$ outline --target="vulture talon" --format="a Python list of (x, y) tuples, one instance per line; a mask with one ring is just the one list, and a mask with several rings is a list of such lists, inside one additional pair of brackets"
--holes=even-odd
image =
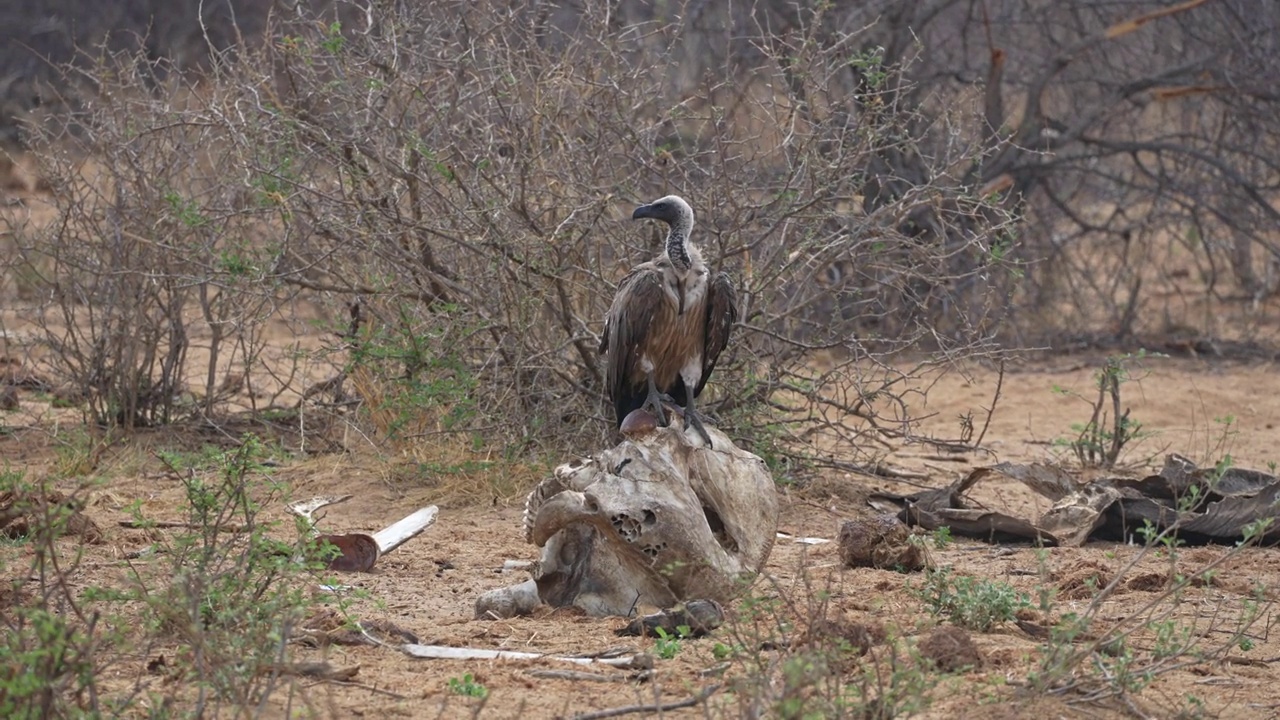
[(667, 417), (663, 403), (671, 400), (670, 396), (658, 391), (654, 382), (652, 375), (650, 374), (648, 380), (649, 389), (641, 409), (647, 409), (653, 414), (657, 421), (658, 427), (665, 427), (669, 426), (669, 418)]
[(701, 437), (708, 448), (714, 448), (712, 441), (704, 426), (700, 415), (690, 407), (685, 409), (684, 415), (687, 427), (692, 427)]

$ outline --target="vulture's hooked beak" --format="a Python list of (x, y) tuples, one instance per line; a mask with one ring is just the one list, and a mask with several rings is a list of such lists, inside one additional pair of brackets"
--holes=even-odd
[(641, 205), (634, 210), (632, 216), (633, 220), (648, 218), (653, 218), (657, 217), (654, 213), (652, 205)]

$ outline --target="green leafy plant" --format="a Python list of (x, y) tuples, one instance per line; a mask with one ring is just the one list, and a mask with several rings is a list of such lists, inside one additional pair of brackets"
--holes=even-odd
[(955, 574), (950, 567), (927, 570), (923, 583), (915, 592), (916, 596), (923, 601), (931, 614), (944, 617), (953, 624), (976, 631), (985, 632), (998, 623), (1015, 620), (1016, 611), (1031, 606), (1030, 597), (1005, 583)]
[(909, 716), (926, 708), (939, 677), (920, 661), (914, 643), (887, 628), (863, 626), (840, 613), (833, 613), (832, 589), (814, 587), (806, 567), (798, 585), (783, 585), (770, 577), (769, 587), (746, 592), (728, 616), (723, 639), (713, 650), (714, 656), (731, 660), (736, 670), (728, 681), (734, 705), (724, 716), (795, 718), (868, 718), (878, 720)]
[[(1094, 701), (1142, 693), (1158, 676), (1180, 667), (1253, 647), (1251, 630), (1259, 622), (1261, 607), (1272, 605), (1262, 590), (1241, 601), (1237, 611), (1213, 617), (1209, 623), (1180, 621), (1173, 613), (1184, 603), (1184, 594), (1193, 583), (1206, 583), (1222, 564), (1240, 556), (1266, 535), (1272, 519), (1263, 519), (1245, 527), (1242, 541), (1192, 573), (1179, 573), (1174, 562), (1181, 542), (1176, 538), (1176, 526), (1160, 531), (1149, 525), (1137, 531), (1144, 543), (1104, 586), (1095, 588), (1090, 603), (1078, 612), (1062, 612), (1052, 626), (1033, 669), (1027, 676), (1027, 685), (1036, 691), (1054, 694), (1071, 693), (1082, 699)], [(1152, 556), (1168, 555), (1170, 580), (1164, 589), (1127, 610), (1120, 618), (1103, 618), (1099, 612), (1117, 586), (1141, 561)], [(1198, 703), (1190, 702), (1184, 708), (1169, 708), (1170, 715), (1196, 718)], [(1050, 615), (1054, 608), (1042, 605), (1041, 610)]]
[(454, 677), (449, 679), (447, 685), (449, 691), (454, 694), (466, 697), (480, 698), (482, 699), (487, 697), (489, 693), (488, 689), (484, 685), (477, 681), (471, 673), (466, 673), (459, 677)]
[(1131, 418), (1129, 408), (1122, 408), (1122, 386), (1136, 378), (1134, 372), (1146, 358), (1164, 356), (1144, 351), (1119, 356), (1109, 356), (1095, 377), (1097, 393), (1093, 400), (1088, 400), (1077, 394), (1055, 386), (1054, 391), (1061, 394), (1074, 395), (1089, 403), (1091, 411), (1088, 421), (1071, 425), (1075, 438), (1054, 440), (1055, 445), (1068, 448), (1082, 467), (1113, 468), (1124, 450), (1135, 442), (1148, 436), (1141, 423)]
[[(196, 464), (208, 464), (207, 472), (189, 472), (181, 476), (186, 499), (184, 529), (160, 540), (154, 562), (131, 565), (129, 598), (145, 607), (145, 629), (149, 635), (179, 639), (187, 651), (172, 659), (176, 670), (198, 681), (194, 707), (202, 712), (214, 712), (225, 704), (237, 707), (252, 706), (280, 687), (292, 682), (285, 669), (290, 633), (311, 603), (302, 580), (316, 574), (330, 555), (317, 546), (306, 527), (293, 543), (279, 539), (285, 523), (262, 519), (263, 506), (284, 503), (284, 487), (270, 478), (270, 469), (262, 464), (269, 451), (255, 435), (245, 435), (235, 449), (206, 452), (194, 457)], [(145, 528), (149, 521), (135, 510), (135, 523)]]
[(687, 626), (679, 626), (673, 634), (660, 627), (655, 628), (656, 637), (655, 642), (655, 650), (660, 658), (668, 660), (674, 658), (681, 649), (680, 640), (691, 636), (691, 629)]
[[(5, 584), (6, 607), (0, 608), (0, 704), (0, 717), (37, 719), (77, 714), (77, 698), (98, 694), (98, 679), (105, 662), (100, 652), (116, 640), (67, 581), (68, 574), (78, 572), (80, 561), (79, 549), (65, 554), (58, 541), (76, 530), (78, 507), (84, 498), (81, 491), (64, 498), (43, 479), (29, 480), (25, 472), (6, 468), (0, 472), (0, 497), (7, 498), (4, 523), (23, 517), (27, 526), (17, 538), (21, 543), (0, 545), (0, 576)], [(14, 527), (6, 527), (6, 533), (14, 533)]]

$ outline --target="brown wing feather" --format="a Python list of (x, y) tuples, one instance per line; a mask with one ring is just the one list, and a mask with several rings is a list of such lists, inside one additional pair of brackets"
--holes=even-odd
[(638, 350), (646, 341), (653, 318), (664, 301), (661, 270), (654, 263), (644, 263), (637, 266), (622, 280), (606, 318), (605, 336), (602, 340), (602, 349), (606, 351), (606, 388), (618, 414), (615, 421), (620, 424), (626, 413), (640, 405), (647, 390), (643, 383), (636, 384), (635, 377), (640, 374)]
[(714, 368), (718, 358), (727, 345), (731, 334), (732, 328), (738, 316), (736, 291), (727, 272), (719, 272), (708, 286), (706, 338), (703, 357), (703, 370), (697, 386), (694, 390), (694, 397), (699, 396)]

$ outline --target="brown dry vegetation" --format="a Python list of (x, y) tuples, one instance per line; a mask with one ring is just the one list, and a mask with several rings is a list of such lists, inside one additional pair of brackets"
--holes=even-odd
[[(354, 621), (393, 623), (426, 643), (559, 653), (603, 650), (624, 621), (553, 612), (501, 622), (471, 618), (479, 593), (521, 579), (501, 562), (534, 557), (518, 525), (522, 493), (555, 464), (613, 441), (595, 348), (602, 313), (627, 266), (655, 252), (657, 238), (625, 221), (632, 204), (676, 191), (694, 202), (704, 254), (736, 276), (745, 308), (704, 403), (725, 431), (768, 461), (786, 498), (782, 531), (831, 539), (842, 519), (864, 515), (869, 491), (943, 485), (971, 467), (999, 460), (1097, 461), (1136, 473), (1170, 452), (1260, 468), (1276, 460), (1273, 350), (1276, 333), (1274, 72), (1247, 2), (1187, 3), (1168, 13), (1009, 1), (981, 6), (954, 2), (722, 8), (693, 2), (674, 14), (639, 2), (554, 6), (548, 3), (337, 3), (228, 21), (236, 2), (207, 12), (204, 31), (178, 14), (138, 36), (60, 25), (33, 47), (58, 62), (12, 75), (2, 120), (26, 119), (0, 216), (0, 386), (4, 386), (0, 543), (0, 708), (15, 716), (552, 716), (701, 699), (673, 716), (886, 718), (911, 716), (1274, 717), (1280, 702), (1271, 671), (1280, 643), (1270, 636), (1280, 564), (1266, 547), (1181, 548), (1175, 542), (1040, 549), (921, 538), (941, 575), (843, 568), (833, 545), (779, 542), (764, 576), (709, 639), (628, 642), (658, 658), (651, 674), (597, 669), (606, 682), (538, 676), (557, 662), (415, 661), (390, 648), (347, 644)], [(294, 558), (303, 541), (282, 510), (286, 498), (355, 492), (321, 521), (324, 530), (376, 530), (428, 503), (442, 506), (440, 523), (363, 574), (336, 576)], [(1111, 458), (1081, 443), (1107, 443), (1115, 417), (1085, 428), (1106, 358), (1145, 347), (1180, 357), (1124, 358), (1123, 406), (1142, 427)], [(972, 577), (990, 596), (956, 602), (1014, 608), (987, 627), (964, 629), (928, 597), (950, 577)], [(1025, 489), (990, 483), (978, 499), (1012, 513), (1043, 511)], [(104, 24), (146, 29), (151, 5), (123, 3)]]

